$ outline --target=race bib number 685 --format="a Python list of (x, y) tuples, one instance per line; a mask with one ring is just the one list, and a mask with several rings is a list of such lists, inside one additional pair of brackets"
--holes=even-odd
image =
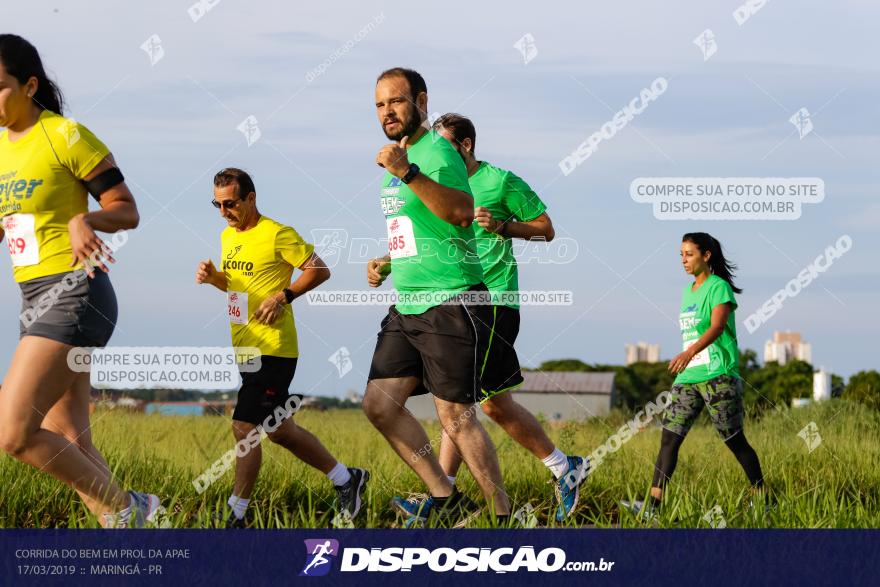
[(405, 257), (409, 257), (417, 255), (417, 251), (411, 218), (404, 216), (398, 216), (386, 219), (388, 232), (388, 243), (389, 255), (392, 259)]

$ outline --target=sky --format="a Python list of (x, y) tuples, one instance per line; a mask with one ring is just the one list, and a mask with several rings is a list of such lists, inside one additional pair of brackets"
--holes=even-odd
[[(373, 93), (377, 73), (395, 65), (415, 68), (427, 79), (430, 113), (456, 111), (473, 118), (477, 129), (477, 156), (523, 176), (547, 204), (559, 241), (574, 248), (563, 256), (552, 243), (520, 265), (521, 290), (570, 290), (572, 306), (524, 306), (517, 347), (523, 366), (534, 367), (549, 359), (577, 358), (589, 363), (623, 364), (625, 343), (644, 341), (660, 344), (663, 359), (674, 357), (681, 345), (677, 317), (681, 291), (688, 281), (678, 257), (683, 232), (710, 231), (737, 265), (739, 347), (761, 350), (775, 330), (798, 330), (812, 346), (813, 364), (847, 377), (860, 370), (880, 368), (876, 353), (880, 203), (876, 198), (880, 103), (876, 30), (880, 7), (871, 1), (767, 2), (739, 25), (740, 1), (583, 3), (448, 2), (443, 4), (344, 2), (300, 3), (211, 0), (201, 4), (162, 2), (121, 4), (117, 2), (18, 3), (4, 11), (5, 28), (32, 41), (68, 99), (68, 114), (91, 129), (110, 147), (137, 199), (142, 222), (119, 254), (110, 274), (120, 302), (120, 319), (110, 346), (220, 346), (230, 342), (223, 294), (193, 281), (198, 261), (219, 256), (219, 235), (225, 224), (210, 205), (212, 175), (223, 166), (242, 166), (254, 175), (261, 212), (314, 239), (336, 231), (344, 240), (325, 290), (364, 290), (366, 256), (350, 249), (350, 242), (384, 238), (376, 154), (387, 142), (376, 118)], [(630, 182), (641, 177), (816, 177), (825, 181), (825, 200), (805, 206), (794, 220), (663, 220), (629, 196)], [(387, 307), (323, 307), (295, 301), (300, 357), (293, 390), (331, 396), (364, 389), (379, 323)], [(742, 321), (845, 234), (853, 246), (753, 333)], [(567, 176), (558, 163), (661, 76), (668, 88)], [(9, 325), (0, 339), (0, 368), (5, 372), (17, 342), (19, 294), (6, 255), (0, 262), (1, 323)], [(812, 131), (801, 137), (789, 118), (803, 107), (811, 113)], [(717, 50), (706, 59), (694, 39), (710, 28)], [(353, 367), (343, 375), (329, 358), (344, 346)], [(239, 127), (249, 117), (255, 118), (260, 137), (250, 143)]]

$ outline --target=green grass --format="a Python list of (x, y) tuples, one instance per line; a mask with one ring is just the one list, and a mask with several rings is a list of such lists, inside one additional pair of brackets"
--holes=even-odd
[[(759, 455), (777, 507), (768, 513), (762, 508), (748, 509), (747, 481), (732, 455), (705, 421), (696, 426), (683, 446), (677, 471), (669, 488), (659, 527), (707, 527), (703, 515), (718, 504), (728, 527), (760, 528), (773, 527), (879, 527), (880, 515), (880, 413), (857, 404), (836, 400), (821, 405), (768, 413), (760, 420), (748, 419), (745, 431)], [(206, 527), (210, 513), (224, 504), (233, 485), (231, 471), (198, 496), (191, 481), (234, 445), (228, 418), (148, 415), (114, 411), (93, 414), (93, 433), (97, 445), (113, 468), (122, 487), (157, 493), (171, 513), (172, 527)], [(315, 433), (344, 464), (368, 468), (372, 475), (366, 498), (366, 513), (357, 521), (360, 527), (393, 527), (397, 521), (388, 506), (391, 496), (425, 489), (358, 410), (318, 412), (306, 411), (296, 416), (298, 423)], [(334, 492), (326, 478), (277, 446), (265, 441), (262, 471), (251, 503), (256, 527), (327, 527), (331, 524)], [(649, 427), (604, 460), (583, 485), (580, 508), (566, 526), (638, 527), (642, 524), (618, 507), (620, 499), (643, 499), (650, 483), (661, 431)], [(48, 476), (5, 456), (0, 461), (0, 527), (97, 527), (73, 491)], [(497, 446), (505, 483), (515, 508), (531, 503), (541, 526), (553, 526), (554, 499), (547, 470), (493, 424), (485, 424)], [(617, 412), (605, 419), (546, 427), (554, 441), (566, 452), (585, 455), (601, 444), (628, 419)], [(823, 442), (811, 454), (797, 433), (811, 421), (816, 423)], [(463, 469), (458, 485), (473, 498), (482, 501), (474, 480)], [(438, 425), (428, 425), (430, 439), (439, 438)], [(491, 525), (486, 517), (473, 523), (476, 528)]]

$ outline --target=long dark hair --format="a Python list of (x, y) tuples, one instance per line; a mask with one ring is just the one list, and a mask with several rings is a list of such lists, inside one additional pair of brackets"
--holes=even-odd
[(700, 232), (688, 233), (683, 235), (682, 242), (690, 242), (697, 246), (701, 253), (705, 254), (707, 252), (711, 253), (708, 263), (713, 274), (723, 279), (729, 283), (733, 291), (738, 294), (742, 293), (742, 289), (737, 287), (733, 282), (734, 272), (737, 268), (736, 265), (725, 258), (723, 252), (720, 242), (709, 234)]
[(12, 34), (0, 34), (0, 60), (9, 74), (17, 79), (21, 84), (25, 84), (32, 77), (37, 78), (38, 88), (32, 99), (41, 108), (62, 115), (63, 103), (63, 96), (59, 88), (47, 75), (37, 49), (29, 42), (20, 36)]

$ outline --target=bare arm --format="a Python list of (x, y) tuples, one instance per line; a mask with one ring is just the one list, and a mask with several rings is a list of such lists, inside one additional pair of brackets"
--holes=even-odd
[[(324, 262), (318, 255), (313, 253), (299, 268), (302, 274), (288, 287), (294, 294), (294, 299), (317, 287), (330, 278), (331, 272)], [(285, 295), (282, 291), (271, 295), (264, 300), (254, 314), (254, 318), (258, 321), (267, 324), (274, 323), (287, 306)]]
[(210, 259), (200, 263), (197, 269), (196, 278), (196, 282), (200, 284), (208, 283), (221, 291), (226, 292), (228, 288), (228, 280), (224, 271), (218, 271)]
[(441, 185), (420, 172), (408, 185), (412, 190), (428, 208), (433, 213), (443, 220), (456, 226), (466, 227), (471, 225), (474, 219), (474, 198), (466, 192)]
[(527, 240), (541, 240), (549, 242), (556, 236), (550, 217), (545, 213), (530, 221), (518, 222), (514, 220), (503, 221), (493, 218), (490, 211), (483, 207), (478, 207), (475, 211), (475, 221), (487, 231), (502, 235), (507, 238), (519, 238)]
[(318, 255), (313, 253), (311, 257), (304, 262), (299, 268), (301, 272), (300, 276), (291, 284), (289, 288), (294, 294), (294, 299), (319, 286), (330, 278), (331, 272), (324, 262)]
[[(413, 192), (436, 216), (453, 225), (466, 227), (471, 225), (474, 219), (474, 201), (472, 196), (466, 192), (441, 185), (420, 172), (408, 185)], [(399, 143), (391, 143), (382, 148), (377, 156), (376, 161), (378, 165), (386, 169), (393, 175), (399, 178), (403, 178), (409, 170), (410, 164), (406, 150), (408, 137), (403, 137)]]
[[(119, 230), (136, 228), (139, 222), (139, 214), (133, 197), (126, 184), (122, 182), (100, 195), (100, 210), (78, 214), (69, 221), (68, 227), (73, 255), (71, 266), (82, 263), (89, 276), (93, 276), (92, 261), (104, 272), (110, 271), (100, 257), (114, 263), (112, 253), (103, 241), (96, 235), (95, 231), (113, 233)], [(112, 155), (108, 155), (83, 179), (90, 180), (110, 169), (116, 167)]]
[[(139, 215), (133, 195), (126, 184), (122, 182), (100, 195), (99, 201), (101, 209), (83, 214), (82, 219), (94, 230), (110, 233), (123, 229), (132, 229), (137, 227), (139, 223)], [(111, 153), (84, 178), (88, 182), (102, 173), (117, 166)]]

